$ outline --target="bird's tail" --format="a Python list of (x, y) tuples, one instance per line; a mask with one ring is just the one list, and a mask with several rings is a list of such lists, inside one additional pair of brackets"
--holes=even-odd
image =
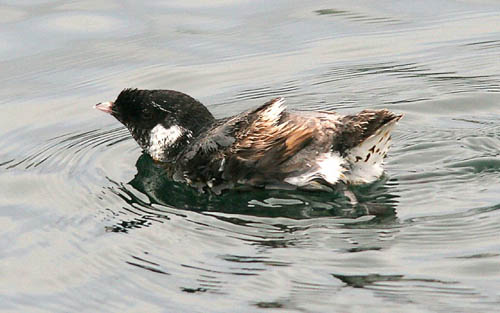
[(391, 145), (391, 133), (398, 121), (402, 118), (403, 114), (396, 114), (386, 110), (365, 110), (355, 115), (349, 115), (344, 118), (344, 130), (342, 134), (344, 141), (343, 153), (350, 169), (346, 176), (348, 181), (353, 184), (360, 184), (372, 182), (380, 177), (383, 171), (382, 165), (385, 158)]

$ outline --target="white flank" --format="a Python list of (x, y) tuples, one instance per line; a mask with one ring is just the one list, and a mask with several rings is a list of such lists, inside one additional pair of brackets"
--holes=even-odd
[(150, 135), (150, 140), (148, 150), (149, 155), (154, 159), (159, 161), (163, 161), (164, 157), (164, 152), (167, 148), (175, 143), (186, 131), (186, 129), (182, 127), (176, 125), (172, 126), (167, 129), (162, 124), (158, 124), (151, 130)]
[(316, 179), (322, 179), (333, 185), (339, 181), (339, 179), (343, 179), (343, 173), (346, 169), (342, 166), (345, 162), (343, 158), (339, 154), (334, 152), (324, 153), (319, 155), (311, 169), (305, 173), (298, 176), (288, 177), (284, 181), (288, 183), (296, 186), (303, 187), (308, 185)]

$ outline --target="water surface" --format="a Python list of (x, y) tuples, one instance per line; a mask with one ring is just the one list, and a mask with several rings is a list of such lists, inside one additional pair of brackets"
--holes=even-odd
[[(494, 1), (334, 1), (210, 1), (144, 1), (140, 3), (116, 1), (0, 1), (0, 276), (0, 310), (22, 312), (126, 311), (143, 312), (289, 312), (494, 312), (500, 306), (500, 62), (500, 5)], [(340, 194), (275, 191), (229, 192), (221, 196), (203, 195), (166, 179), (160, 169), (143, 154), (124, 128), (110, 117), (91, 109), (96, 102), (111, 100), (125, 87), (179, 89), (204, 102), (217, 117), (229, 116), (265, 102), (272, 97), (285, 96), (289, 108), (304, 110), (335, 110), (346, 114), (366, 108), (385, 108), (406, 114), (393, 135), (393, 147), (387, 160), (385, 177), (373, 184), (353, 189), (361, 203), (353, 207)]]

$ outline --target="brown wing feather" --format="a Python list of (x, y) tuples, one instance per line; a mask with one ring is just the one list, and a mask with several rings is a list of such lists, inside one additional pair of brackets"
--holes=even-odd
[(312, 138), (313, 130), (303, 125), (297, 125), (286, 121), (282, 121), (282, 114), (284, 109), (282, 97), (272, 100), (265, 105), (254, 112), (256, 118), (248, 126), (244, 131), (237, 135), (237, 139), (231, 150), (241, 161), (245, 161), (262, 163), (262, 159), (270, 158), (275, 164), (280, 164), (297, 152)]
[(282, 98), (278, 98), (270, 101), (261, 107), (250, 113), (249, 124), (236, 134), (237, 139), (228, 152), (228, 161), (224, 177), (237, 177), (243, 180), (250, 171), (256, 180), (265, 177), (271, 177), (278, 174), (279, 170), (279, 166), (309, 143), (313, 137), (314, 129), (309, 128), (305, 125), (299, 125), (283, 120), (284, 107)]
[(285, 108), (283, 98), (276, 98), (253, 110), (245, 112), (231, 118), (217, 121), (213, 127), (202, 134), (197, 143), (189, 147), (178, 161), (179, 168), (191, 168), (191, 171), (179, 171), (179, 175), (187, 178), (191, 181), (209, 181), (215, 179), (215, 184), (220, 183), (220, 179), (231, 182), (237, 182), (241, 180), (247, 180), (251, 176), (256, 183), (263, 180), (279, 179), (280, 165), (302, 149), (313, 137), (314, 128), (307, 127), (307, 125), (287, 120), (284, 113)]

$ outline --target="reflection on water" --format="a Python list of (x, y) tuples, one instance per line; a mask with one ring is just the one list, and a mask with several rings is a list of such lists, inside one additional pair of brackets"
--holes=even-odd
[[(126, 311), (162, 312), (223, 312), (267, 310), (289, 312), (495, 312), (499, 306), (500, 260), (498, 237), (500, 230), (500, 160), (500, 74), (499, 5), (495, 1), (383, 2), (259, 1), (171, 2), (151, 0), (141, 2), (97, 1), (0, 0), (0, 201), (0, 291), (0, 310), (21, 312)], [(110, 100), (124, 87), (179, 89), (204, 102), (218, 118), (235, 114), (280, 95), (292, 109), (352, 112), (365, 108), (385, 108), (406, 114), (393, 135), (394, 145), (386, 162), (386, 177), (370, 185), (350, 188), (359, 202), (355, 205), (341, 192), (336, 193), (238, 189), (219, 196), (204, 194), (166, 179), (162, 169), (141, 152), (126, 130), (113, 120), (90, 109), (94, 103)]]
[[(159, 204), (171, 207), (197, 211), (212, 211), (233, 214), (239, 214), (270, 217), (307, 218), (329, 216), (349, 217), (354, 218), (364, 215), (393, 215), (397, 196), (389, 194), (386, 182), (382, 180), (368, 186), (352, 189), (360, 203), (352, 204), (349, 199), (340, 192), (336, 193), (296, 191), (269, 190), (252, 188), (241, 186), (237, 189), (224, 193), (220, 196), (212, 194), (201, 194), (195, 189), (172, 181), (167, 178), (161, 165), (154, 163), (150, 157), (144, 154), (136, 162), (137, 173), (133, 180), (126, 185), (118, 184), (115, 192), (128, 202), (144, 205)], [(136, 196), (137, 191), (149, 197), (147, 202)]]

